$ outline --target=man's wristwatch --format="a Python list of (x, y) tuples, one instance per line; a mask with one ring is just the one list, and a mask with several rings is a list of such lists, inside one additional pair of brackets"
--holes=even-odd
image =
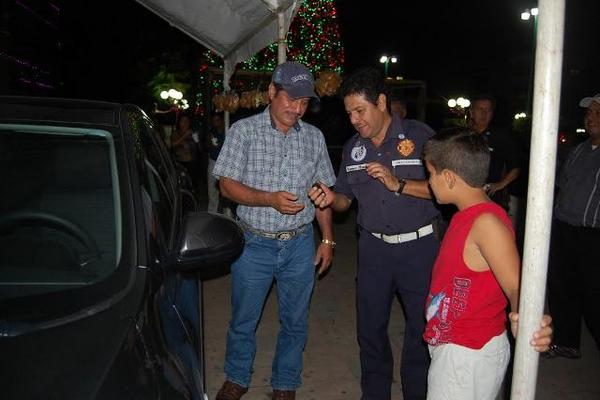
[(333, 248), (335, 248), (336, 244), (336, 242), (332, 240), (328, 239), (323, 239), (322, 238), (321, 243), (331, 246)]
[(402, 193), (406, 184), (406, 179), (402, 178), (400, 178), (399, 181), (399, 185), (398, 189), (393, 193), (397, 196), (398, 196)]

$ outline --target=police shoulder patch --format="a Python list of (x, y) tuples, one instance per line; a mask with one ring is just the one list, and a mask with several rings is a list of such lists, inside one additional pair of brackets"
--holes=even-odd
[(354, 145), (356, 146), (352, 148), (351, 153), (351, 158), (355, 161), (362, 161), (366, 156), (367, 150), (366, 152), (366, 147), (363, 145)]

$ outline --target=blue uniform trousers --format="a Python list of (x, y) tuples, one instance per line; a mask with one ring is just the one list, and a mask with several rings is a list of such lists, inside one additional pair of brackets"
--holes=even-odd
[(439, 241), (433, 234), (411, 241), (398, 244), (389, 244), (375, 237), (366, 230), (361, 230), (358, 249), (357, 306), (357, 329), (360, 348), (362, 400), (389, 400), (391, 396), (391, 387), (393, 376), (393, 357), (388, 332), (391, 307), (395, 297), (399, 295), (405, 314), (406, 324), (401, 363), (401, 376), (404, 400), (426, 399), (429, 357), (426, 345), (422, 338), (425, 326), (424, 307), (429, 288), (432, 267), (439, 250)]

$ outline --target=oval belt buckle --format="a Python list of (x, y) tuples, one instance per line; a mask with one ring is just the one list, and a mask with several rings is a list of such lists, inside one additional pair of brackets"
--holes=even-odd
[(282, 232), (278, 232), (276, 236), (277, 240), (280, 240), (285, 241), (290, 240), (293, 236), (294, 235), (290, 232), (286, 231)]

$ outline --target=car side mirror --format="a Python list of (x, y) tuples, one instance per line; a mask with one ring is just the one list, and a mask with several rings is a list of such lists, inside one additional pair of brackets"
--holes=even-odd
[(183, 232), (179, 242), (178, 253), (173, 268), (180, 272), (199, 272), (203, 269), (227, 264), (233, 261), (242, 251), (244, 244), (244, 237), (242, 229), (230, 218), (217, 214), (205, 212), (191, 212), (186, 215), (183, 226)]

